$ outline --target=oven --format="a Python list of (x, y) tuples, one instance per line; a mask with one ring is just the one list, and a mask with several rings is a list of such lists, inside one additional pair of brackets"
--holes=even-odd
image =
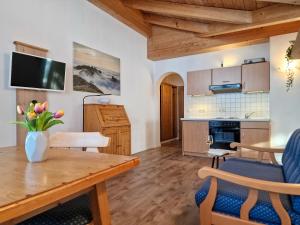
[(209, 122), (209, 136), (210, 148), (216, 149), (237, 150), (235, 149), (231, 149), (230, 147), (230, 143), (235, 142), (240, 142), (240, 121), (230, 121), (216, 120), (212, 120), (210, 121)]

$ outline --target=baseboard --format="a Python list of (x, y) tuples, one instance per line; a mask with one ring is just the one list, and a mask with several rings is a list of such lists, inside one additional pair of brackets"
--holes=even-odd
[(164, 141), (161, 142), (161, 144), (169, 143), (170, 142), (174, 141), (179, 140), (179, 137), (178, 137)]

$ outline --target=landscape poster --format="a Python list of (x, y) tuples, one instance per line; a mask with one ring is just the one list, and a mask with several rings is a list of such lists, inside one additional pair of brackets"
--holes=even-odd
[(102, 52), (80, 44), (74, 42), (73, 45), (74, 56), (73, 69), (73, 90), (77, 91), (108, 94), (116, 95), (120, 95), (120, 59), (107, 54)]

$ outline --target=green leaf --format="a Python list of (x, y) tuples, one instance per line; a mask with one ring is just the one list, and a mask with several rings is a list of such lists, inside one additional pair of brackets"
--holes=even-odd
[(44, 131), (50, 128), (55, 125), (62, 124), (64, 124), (63, 121), (59, 120), (52, 120), (44, 127)]
[(38, 116), (37, 120), (36, 121), (36, 127), (37, 131), (42, 131), (45, 124), (45, 120), (51, 115), (53, 115), (50, 112), (46, 111), (44, 112), (39, 115)]
[(37, 131), (36, 123), (36, 119), (32, 119), (34, 120), (26, 120), (26, 122), (28, 126), (30, 131)]
[(45, 117), (43, 123), (42, 130), (46, 130), (44, 129), (50, 121), (52, 118), (53, 120), (53, 113), (49, 112), (45, 112)]
[(12, 124), (20, 125), (25, 128), (29, 130), (29, 128), (26, 122), (24, 121), (16, 121), (14, 122), (9, 122)]

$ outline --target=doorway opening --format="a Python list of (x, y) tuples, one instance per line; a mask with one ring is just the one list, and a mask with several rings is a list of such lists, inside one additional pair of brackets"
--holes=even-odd
[(180, 140), (182, 137), (182, 124), (180, 118), (184, 118), (184, 84), (183, 80), (179, 74), (175, 73), (169, 73), (162, 81), (160, 85), (160, 139), (161, 143), (163, 143), (175, 140)]

